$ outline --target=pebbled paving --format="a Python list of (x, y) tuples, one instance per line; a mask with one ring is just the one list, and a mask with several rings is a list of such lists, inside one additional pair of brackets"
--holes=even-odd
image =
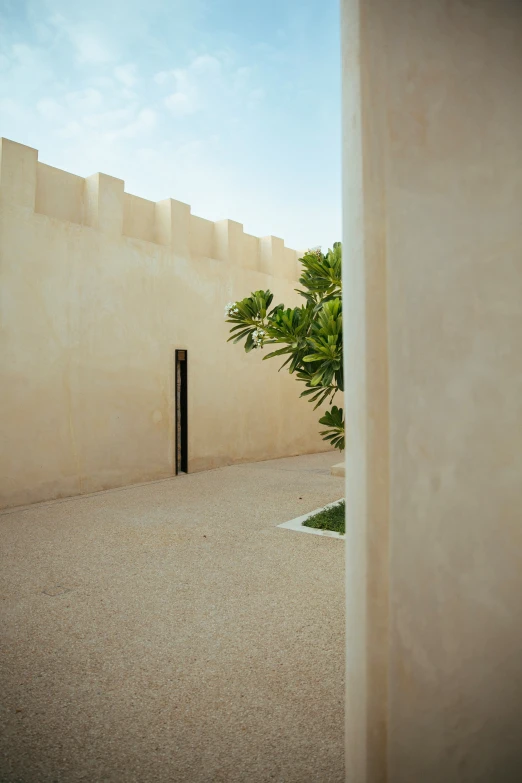
[(0, 688), (0, 783), (221, 783), (341, 783), (344, 779), (344, 546), (339, 541), (278, 528), (278, 524), (342, 497), (343, 480), (330, 475), (330, 467), (340, 460), (337, 451), (234, 466), (143, 485), (6, 511), (0, 515)]

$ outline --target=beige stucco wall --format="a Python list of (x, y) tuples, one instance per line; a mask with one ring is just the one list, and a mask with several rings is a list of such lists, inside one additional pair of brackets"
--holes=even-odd
[(174, 349), (188, 349), (189, 473), (228, 464), (326, 450), (312, 406), (299, 396), (298, 383), (274, 361), (260, 361), (267, 349), (246, 355), (241, 347), (226, 343), (228, 328), (223, 315), (225, 303), (247, 296), (253, 290), (271, 288), (277, 301), (297, 303), (298, 254), (276, 237), (256, 238), (244, 233), (241, 224), (230, 221), (215, 223), (191, 215), (189, 206), (170, 199), (156, 204), (124, 192), (124, 182), (100, 173), (84, 179), (40, 163), (36, 150), (2, 139), (0, 179), (0, 353), (1, 380), (0, 505), (7, 506), (78, 494), (170, 476), (174, 473)]
[(344, 227), (347, 417), (351, 434), (347, 449), (347, 780), (351, 783), (499, 783), (522, 780), (522, 2), (503, 0), (343, 0), (344, 155)]

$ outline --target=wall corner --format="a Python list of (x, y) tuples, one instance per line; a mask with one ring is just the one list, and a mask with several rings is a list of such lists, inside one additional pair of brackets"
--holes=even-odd
[(6, 202), (35, 211), (38, 153), (36, 149), (18, 143), (5, 138), (0, 138), (0, 196)]
[(124, 201), (124, 181), (102, 173), (97, 173), (85, 178), (85, 206), (84, 223), (89, 226), (105, 234), (115, 237), (121, 236), (123, 229)]
[(243, 265), (243, 224), (228, 219), (215, 222), (214, 239), (215, 255), (218, 260), (231, 263), (239, 266)]
[(155, 239), (157, 243), (171, 247), (174, 252), (180, 255), (187, 256), (189, 252), (190, 226), (191, 207), (188, 204), (169, 198), (155, 203)]
[(260, 237), (260, 270), (266, 274), (278, 277), (282, 277), (282, 272), (284, 261), (284, 241), (278, 237), (272, 236)]

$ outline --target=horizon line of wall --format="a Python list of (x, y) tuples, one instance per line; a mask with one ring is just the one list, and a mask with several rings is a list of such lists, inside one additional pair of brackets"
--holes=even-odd
[(192, 214), (190, 205), (170, 198), (155, 202), (125, 192), (123, 180), (101, 173), (97, 173), (84, 178), (38, 161), (38, 150), (0, 136), (0, 197), (5, 203), (30, 210), (36, 214), (71, 224), (79, 229), (93, 229), (115, 238), (122, 237), (134, 242), (146, 242), (168, 247), (177, 255), (215, 259), (265, 274), (294, 281), (299, 279), (299, 259), (305, 251), (299, 251), (286, 247), (283, 239), (274, 236), (258, 237), (245, 233), (241, 223), (227, 219), (214, 222)]

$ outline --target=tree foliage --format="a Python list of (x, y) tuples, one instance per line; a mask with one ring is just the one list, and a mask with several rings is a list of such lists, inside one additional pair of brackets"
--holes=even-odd
[(236, 343), (243, 341), (246, 352), (274, 345), (280, 346), (262, 358), (267, 359), (279, 356), (286, 357), (279, 370), (286, 367), (305, 387), (300, 396), (307, 397), (314, 405), (314, 410), (326, 403), (330, 408), (318, 421), (328, 428), (320, 432), (324, 439), (340, 450), (344, 450), (344, 411), (332, 404), (338, 390), (343, 391), (343, 380), (341, 243), (337, 242), (325, 255), (319, 250), (310, 250), (301, 258), (302, 272), (299, 279), (300, 289), (295, 289), (306, 301), (301, 307), (287, 308), (281, 303), (272, 308), (273, 294), (268, 290), (254, 292), (243, 300), (226, 305), (225, 312), (226, 321), (231, 324), (229, 341)]

